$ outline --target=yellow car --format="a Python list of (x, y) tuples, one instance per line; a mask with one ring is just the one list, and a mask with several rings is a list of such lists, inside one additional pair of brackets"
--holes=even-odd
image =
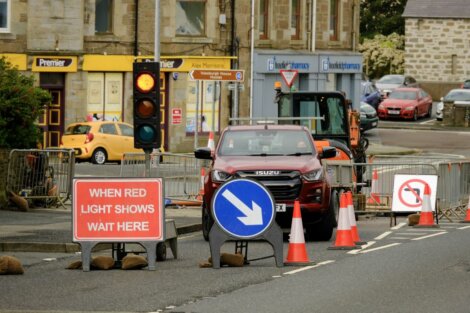
[(143, 149), (134, 149), (134, 143), (133, 126), (129, 124), (121, 122), (105, 121), (95, 121), (91, 122), (74, 123), (68, 126), (61, 140), (61, 148), (65, 148), (74, 149), (76, 160), (89, 161), (95, 164), (103, 164), (109, 161), (121, 161), (123, 154), (130, 152), (143, 152)]

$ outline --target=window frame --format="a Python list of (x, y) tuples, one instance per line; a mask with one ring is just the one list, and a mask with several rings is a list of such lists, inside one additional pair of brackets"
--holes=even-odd
[[(262, 0), (264, 1), (259, 1), (259, 5), (258, 10), (259, 8), (258, 17), (258, 27), (259, 39), (264, 40), (269, 39), (269, 35), (268, 37), (269, 31), (269, 12), (270, 4), (269, 0)], [(264, 23), (261, 23), (261, 17), (262, 15), (264, 19), (263, 18)], [(262, 10), (261, 4), (264, 3), (264, 10)], [(261, 26), (263, 26), (264, 31), (261, 31)]]
[(177, 18), (175, 14), (175, 36), (178, 37), (205, 37), (207, 34), (207, 0), (176, 0), (175, 2), (176, 6), (175, 7), (179, 4), (178, 3), (184, 2), (189, 3), (203, 3), (204, 8), (203, 9), (203, 21), (202, 30), (200, 34), (186, 34), (178, 33), (177, 31), (179, 26)]
[(339, 32), (340, 26), (339, 28), (340, 10), (340, 0), (330, 0), (329, 3), (329, 24), (328, 28), (330, 34), (329, 39), (333, 41), (338, 41), (339, 39)]
[(114, 7), (115, 1), (113, 0), (105, 0), (103, 1), (108, 1), (108, 5), (106, 13), (108, 20), (107, 30), (103, 31), (99, 31), (97, 28), (97, 22), (98, 16), (97, 12), (98, 0), (96, 0), (95, 5), (95, 34), (100, 35), (112, 34), (114, 30)]
[(11, 31), (10, 26), (11, 28), (11, 0), (0, 0), (0, 2), (2, 2), (6, 3), (6, 23), (5, 27), (1, 27), (0, 25), (0, 33), (10, 33)]
[[(299, 40), (300, 38), (301, 24), (301, 9), (302, 3), (301, 5), (302, 0), (291, 0), (290, 4), (290, 8), (291, 12), (290, 19), (291, 39), (294, 40)], [(293, 29), (292, 25), (294, 18), (295, 16), (295, 31), (293, 35), (292, 33), (292, 29)], [(297, 4), (295, 12), (294, 11), (294, 2)]]

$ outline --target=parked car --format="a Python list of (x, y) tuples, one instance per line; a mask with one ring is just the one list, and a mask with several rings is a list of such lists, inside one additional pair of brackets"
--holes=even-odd
[(419, 87), (419, 85), (413, 77), (406, 75), (394, 74), (386, 75), (379, 79), (376, 83), (377, 88), (381, 93), (383, 98), (387, 97), (390, 92), (396, 88), (401, 87)]
[(365, 102), (361, 102), (360, 107), (360, 128), (361, 132), (365, 132), (366, 131), (377, 127), (379, 119), (377, 115), (376, 109), (367, 103)]
[(439, 103), (437, 104), (436, 113), (436, 118), (438, 121), (442, 121), (443, 117), (444, 102), (458, 102), (462, 101), (469, 102), (470, 100), (470, 87), (469, 89), (465, 89), (461, 88), (463, 89), (453, 89), (448, 92), (446, 96), (441, 98)]
[(103, 164), (109, 161), (121, 161), (123, 154), (127, 152), (142, 152), (143, 150), (134, 148), (133, 126), (129, 124), (121, 122), (105, 121), (96, 121), (92, 122), (73, 123), (69, 125), (61, 139), (61, 148), (69, 148), (74, 149), (76, 160), (89, 161), (95, 164)]
[(416, 121), (419, 117), (430, 117), (432, 110), (432, 97), (421, 88), (413, 88), (403, 87), (394, 89), (384, 101), (378, 106), (378, 114), (380, 119), (395, 118), (412, 119)]
[(363, 102), (367, 103), (373, 107), (376, 110), (379, 104), (382, 100), (381, 94), (379, 90), (376, 88), (375, 84), (369, 81), (362, 81), (361, 86), (361, 102)]

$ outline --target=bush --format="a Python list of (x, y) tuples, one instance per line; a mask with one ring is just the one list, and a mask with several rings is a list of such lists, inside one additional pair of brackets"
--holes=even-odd
[(366, 75), (371, 78), (379, 78), (387, 74), (404, 74), (404, 36), (394, 33), (388, 36), (377, 35), (372, 39), (364, 39), (363, 43), (359, 45), (358, 49), (363, 55), (363, 67)]
[(21, 149), (36, 148), (38, 142), (42, 141), (40, 128), (36, 124), (39, 117), (43, 114), (45, 106), (49, 104), (51, 100), (50, 92), (34, 86), (34, 78), (22, 74), (7, 61), (4, 56), (0, 60), (0, 148), (4, 148), (11, 149), (16, 148)]

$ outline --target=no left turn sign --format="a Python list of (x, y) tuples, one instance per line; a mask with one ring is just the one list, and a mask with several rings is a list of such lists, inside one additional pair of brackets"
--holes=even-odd
[(392, 205), (392, 211), (397, 212), (414, 212), (421, 211), (425, 185), (429, 185), (431, 192), (430, 199), (433, 212), (435, 209), (437, 185), (437, 175), (404, 175), (398, 174), (394, 176), (394, 183)]

